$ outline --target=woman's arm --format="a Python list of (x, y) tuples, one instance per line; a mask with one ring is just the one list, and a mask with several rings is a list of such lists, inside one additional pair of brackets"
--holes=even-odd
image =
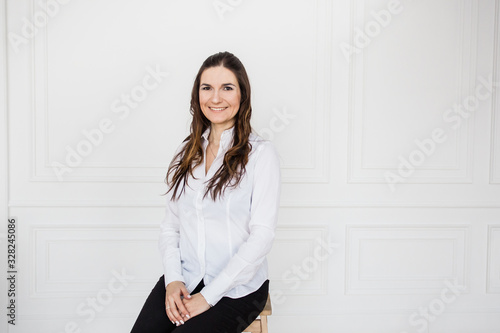
[[(185, 287), (182, 272), (179, 243), (180, 220), (178, 214), (178, 208), (176, 202), (172, 200), (172, 191), (166, 194), (167, 200), (165, 214), (160, 226), (160, 235), (158, 243), (164, 270), (164, 276), (166, 291), (165, 302), (166, 312), (170, 320), (178, 325), (189, 317), (189, 313), (186, 309), (182, 300), (181, 296), (188, 298), (190, 297), (189, 293)], [(176, 151), (174, 157), (180, 151), (182, 144)]]
[(160, 225), (160, 235), (158, 243), (164, 270), (165, 286), (167, 286), (170, 282), (177, 281), (185, 282), (182, 273), (179, 244), (179, 235), (180, 223), (177, 211), (176, 203), (171, 200), (172, 191), (167, 194), (167, 200), (164, 218), (163, 219)]

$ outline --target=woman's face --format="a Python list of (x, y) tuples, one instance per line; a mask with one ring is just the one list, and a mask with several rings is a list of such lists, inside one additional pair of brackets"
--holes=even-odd
[(237, 113), (239, 109), (241, 97), (241, 91), (236, 76), (228, 69), (222, 66), (206, 68), (201, 75), (199, 97), (201, 110), (208, 120), (214, 125), (220, 126), (226, 130), (234, 125), (234, 117)]

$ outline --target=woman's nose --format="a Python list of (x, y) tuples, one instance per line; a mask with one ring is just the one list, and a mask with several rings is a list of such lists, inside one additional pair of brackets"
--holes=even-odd
[(219, 103), (221, 100), (219, 93), (217, 90), (214, 90), (214, 92), (212, 96), (211, 101), (214, 103)]

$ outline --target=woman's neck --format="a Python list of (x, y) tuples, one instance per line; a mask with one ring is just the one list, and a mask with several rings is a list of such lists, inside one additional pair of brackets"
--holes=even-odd
[(227, 129), (231, 128), (234, 124), (229, 126), (224, 127), (224, 126), (216, 124), (212, 124), (211, 127), (209, 138), (209, 142), (215, 145), (219, 145), (222, 133)]

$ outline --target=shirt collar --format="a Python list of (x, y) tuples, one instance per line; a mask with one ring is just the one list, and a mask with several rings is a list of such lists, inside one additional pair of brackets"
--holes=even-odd
[[(233, 139), (234, 125), (232, 127), (223, 131), (221, 135), (221, 140), (220, 138), (221, 143), (226, 143), (232, 140)], [(208, 143), (208, 139), (211, 129), (210, 125), (203, 133), (202, 136)]]

